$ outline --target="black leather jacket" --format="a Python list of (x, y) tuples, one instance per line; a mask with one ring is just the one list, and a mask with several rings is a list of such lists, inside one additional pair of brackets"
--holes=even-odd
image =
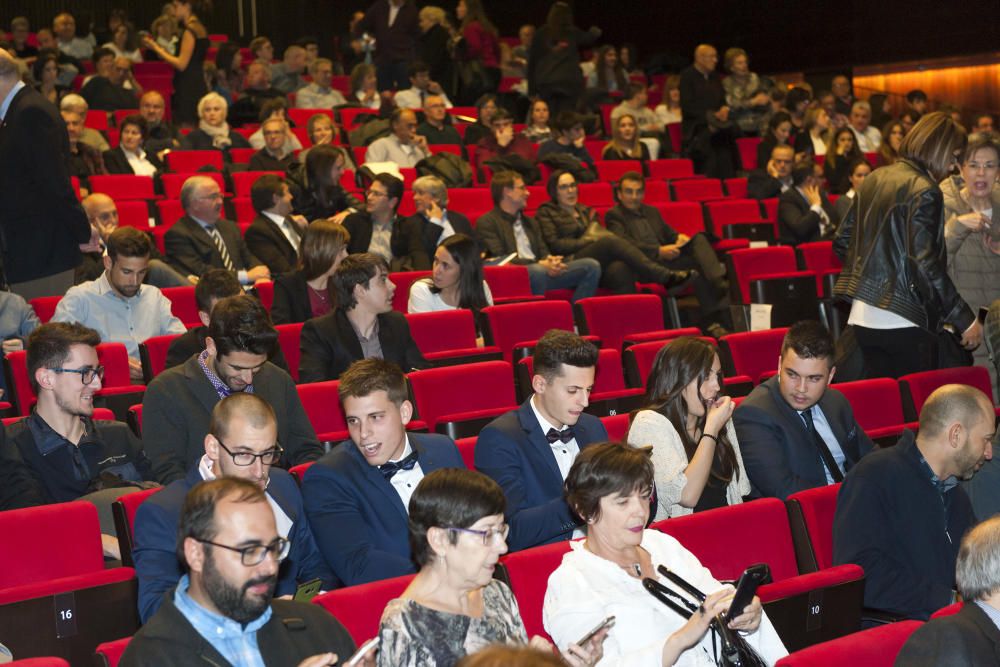
[(910, 160), (902, 159), (893, 165), (878, 169), (865, 179), (834, 241), (834, 250), (843, 262), (844, 268), (834, 290), (835, 295), (849, 299), (857, 298), (868, 304), (893, 312), (932, 332), (938, 331), (948, 322), (959, 336), (973, 324), (975, 315), (957, 291), (946, 270), (946, 249), (943, 238), (943, 195), (937, 184), (928, 172)]

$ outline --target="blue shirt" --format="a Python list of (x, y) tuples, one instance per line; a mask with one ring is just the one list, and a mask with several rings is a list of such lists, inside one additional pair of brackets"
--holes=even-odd
[(13, 99), (21, 88), (25, 87), (25, 84), (21, 81), (17, 81), (8, 94), (0, 104), (0, 120), (5, 120), (10, 105)]
[(185, 574), (179, 581), (174, 594), (173, 601), (177, 609), (191, 624), (198, 633), (231, 664), (243, 667), (266, 667), (261, 655), (257, 640), (257, 631), (271, 619), (272, 611), (270, 604), (260, 617), (245, 626), (231, 619), (209, 611), (193, 600), (187, 593), (190, 583), (189, 576)]
[(98, 279), (72, 287), (59, 302), (52, 320), (62, 322), (78, 322), (98, 331), (103, 342), (119, 342), (124, 344), (129, 356), (134, 359), (139, 359), (139, 343), (154, 336), (185, 333), (186, 328), (180, 320), (172, 314), (170, 302), (157, 287), (143, 284), (135, 296), (126, 299), (113, 289), (105, 272)]
[[(817, 433), (827, 445), (839, 469), (843, 474), (845, 462), (845, 456), (836, 437), (833, 432), (828, 421), (818, 403), (811, 407), (813, 419), (813, 423)], [(834, 480), (832, 474), (824, 463), (823, 467), (827, 480), (827, 484), (833, 484)], [(800, 418), (803, 412), (799, 412)]]
[(996, 626), (1000, 630), (1000, 611), (987, 603), (979, 600), (974, 601), (974, 603), (979, 606), (981, 610), (985, 613)]

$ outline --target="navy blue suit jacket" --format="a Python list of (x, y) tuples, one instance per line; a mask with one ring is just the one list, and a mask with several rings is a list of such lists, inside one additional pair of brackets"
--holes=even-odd
[[(755, 388), (751, 393), (735, 410), (733, 419), (745, 468), (751, 483), (753, 497), (775, 497), (785, 500), (791, 493), (828, 484), (825, 469), (816, 447), (811, 441), (803, 419), (781, 396), (778, 385), (778, 376), (774, 376)], [(847, 471), (873, 449), (873, 443), (856, 421), (850, 404), (842, 393), (829, 386), (818, 403), (845, 455), (845, 467)]]
[[(138, 595), (139, 611), (142, 622), (147, 622), (159, 608), (165, 592), (174, 588), (183, 574), (176, 555), (177, 530), (184, 499), (189, 490), (204, 480), (196, 466), (183, 479), (177, 480), (151, 496), (139, 506), (135, 517), (134, 532), (135, 548), (133, 554), (139, 586)], [(282, 563), (275, 596), (294, 594), (297, 584), (317, 578), (322, 579), (324, 591), (340, 585), (327, 566), (318, 550), (304, 511), (302, 497), (294, 479), (286, 470), (271, 468), (267, 492), (293, 522), (288, 538), (291, 542), (290, 553)]]
[[(348, 586), (404, 575), (415, 571), (409, 547), (408, 510), (390, 482), (386, 480), (375, 466), (369, 465), (352, 441), (348, 440), (338, 445), (308, 469), (303, 479), (302, 490), (307, 514), (321, 552), (336, 575)], [(424, 475), (441, 468), (465, 468), (455, 443), (445, 435), (408, 433), (410, 445), (418, 454), (418, 460)]]
[[(503, 488), (507, 503), (506, 519), (510, 527), (508, 545), (512, 551), (568, 539), (579, 522), (564, 500), (563, 481), (555, 457), (530, 404), (530, 398), (517, 409), (504, 414), (494, 420), (481, 431), (475, 447), (475, 468), (492, 478)], [(577, 443), (581, 449), (591, 444), (608, 440), (607, 430), (597, 417), (584, 413), (574, 427)]]

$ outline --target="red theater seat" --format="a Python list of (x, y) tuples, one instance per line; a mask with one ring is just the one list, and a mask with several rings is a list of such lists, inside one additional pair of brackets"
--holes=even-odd
[(725, 198), (721, 181), (717, 179), (703, 178), (705, 179), (688, 179), (675, 181), (671, 183), (674, 201), (702, 202)]
[(637, 160), (609, 160), (595, 159), (594, 165), (597, 170), (598, 178), (602, 181), (611, 183), (615, 183), (626, 173), (632, 171), (642, 173), (641, 163)]
[(147, 339), (139, 344), (140, 360), (143, 367), (143, 377), (146, 384), (166, 369), (166, 363), (169, 346), (181, 334), (170, 334)]
[(420, 313), (408, 313), (406, 317), (413, 338), (425, 358), (439, 365), (450, 365), (498, 359), (503, 358), (500, 348), (495, 346), (477, 347), (477, 334), (474, 316), (468, 308), (443, 311)]
[[(635, 294), (583, 298), (576, 303), (576, 309), (583, 315), (579, 322), (581, 334), (598, 336), (602, 341), (603, 347), (616, 350), (620, 350), (634, 343), (672, 338), (677, 336), (677, 329), (664, 329), (663, 304), (658, 296), (653, 295)], [(693, 335), (699, 335), (696, 329)]]
[(91, 192), (105, 194), (115, 200), (151, 200), (155, 198), (153, 183), (153, 178), (149, 176), (125, 175), (94, 175), (90, 177)]
[(500, 347), (506, 360), (511, 361), (530, 352), (536, 341), (551, 329), (574, 330), (574, 321), (570, 304), (565, 301), (544, 301), (540, 302), (514, 303), (483, 308), (488, 326), (484, 334), (489, 343)]
[(121, 639), (109, 642), (104, 642), (96, 647), (95, 658), (99, 663), (100, 667), (117, 667), (120, 660), (128, 644), (131, 640), (131, 636)]
[(232, 172), (231, 176), (233, 184), (234, 194), (237, 197), (249, 197), (253, 183), (261, 176), (269, 174), (279, 176), (284, 176), (283, 172), (277, 171), (247, 171), (243, 172)]
[(626, 348), (623, 354), (623, 364), (628, 386), (644, 388), (656, 357), (660, 350), (672, 340), (681, 337), (701, 337), (701, 332), (697, 328), (691, 327), (673, 330), (673, 335), (662, 339), (635, 344)]
[(414, 371), (408, 375), (419, 418), (426, 423), (429, 431), (446, 433), (454, 439), (477, 435), (483, 426), (497, 416), (517, 406), (514, 389), (511, 363), (504, 361), (488, 361), (463, 365)]
[(296, 388), (301, 402), (310, 422), (317, 434), (318, 439), (322, 442), (339, 442), (348, 438), (348, 431), (346, 421), (340, 405), (338, 389), (339, 385), (339, 380), (300, 384)]
[(224, 168), (223, 153), (218, 150), (174, 150), (167, 154), (167, 165), (171, 172), (178, 173), (194, 173), (206, 166), (212, 166), (220, 171)]
[(30, 305), (42, 323), (46, 323), (50, 321), (54, 315), (59, 302), (63, 296), (49, 296), (45, 297), (38, 297), (30, 300)]
[(838, 483), (806, 490), (790, 495), (786, 502), (799, 571), (806, 573), (828, 568), (833, 566), (833, 524), (838, 493), (841, 485)]
[(686, 178), (694, 178), (695, 174), (692, 161), (688, 159), (659, 159), (647, 162), (650, 179), (664, 179), (668, 180)]
[(182, 287), (176, 287), (162, 288), (161, 291), (171, 302), (171, 313), (189, 328), (202, 326), (198, 313), (198, 309), (194, 294), (195, 286), (184, 286)]
[(718, 341), (730, 363), (730, 375), (743, 375), (751, 377), (755, 383), (760, 381), (762, 375), (773, 372), (777, 367), (783, 338), (787, 332), (787, 327), (762, 331), (734, 333), (723, 337)]
[(291, 324), (284, 324), (275, 326), (279, 336), (279, 344), (288, 365), (290, 375), (297, 383), (299, 376), (299, 364), (301, 355), (300, 344), (301, 333), (304, 323), (295, 323)]
[(535, 295), (531, 292), (530, 281), (527, 269), (523, 266), (510, 264), (502, 266), (484, 266), (484, 279), (489, 286), (495, 305), (523, 301), (543, 301), (545, 296)]
[(542, 619), (542, 608), (549, 577), (561, 563), (564, 555), (570, 551), (570, 541), (564, 541), (548, 545), (523, 550), (505, 555), (501, 562), (508, 576), (512, 592), (516, 598), (523, 622), (529, 637), (537, 635), (552, 640), (545, 631)]
[(474, 456), (475, 454), (475, 446), (479, 436), (469, 436), (471, 437), (460, 438), (455, 441), (457, 447), (465, 465), (470, 470), (475, 470)]
[(906, 423), (898, 382), (890, 378), (875, 378), (864, 380), (834, 384), (833, 388), (841, 392), (851, 405), (855, 419), (868, 436), (872, 439), (899, 436), (905, 428), (917, 428), (918, 424), (914, 422)]
[(912, 633), (923, 624), (919, 621), (910, 620), (880, 626), (814, 645), (792, 653), (778, 661), (774, 667), (842, 667), (849, 665), (868, 667), (892, 667), (898, 654)]
[(134, 567), (132, 555), (134, 544), (134, 520), (138, 508), (148, 497), (161, 490), (163, 486), (122, 495), (112, 503), (112, 512), (120, 550), (122, 564), (128, 567)]
[(401, 313), (406, 313), (408, 309), (409, 292), (412, 284), (424, 278), (428, 278), (432, 275), (430, 271), (409, 271), (407, 272), (394, 272), (389, 274), (389, 279), (395, 286), (395, 291), (393, 297), (393, 309)]
[(899, 378), (899, 383), (902, 396), (904, 415), (908, 421), (917, 421), (924, 404), (933, 391), (946, 384), (965, 384), (979, 389), (993, 402), (992, 386), (988, 370), (981, 366), (945, 368), (906, 375)]
[(385, 607), (390, 600), (400, 597), (415, 575), (407, 575), (399, 577), (343, 588), (319, 595), (311, 601), (328, 611), (342, 623), (358, 646), (378, 634), (380, 620)]

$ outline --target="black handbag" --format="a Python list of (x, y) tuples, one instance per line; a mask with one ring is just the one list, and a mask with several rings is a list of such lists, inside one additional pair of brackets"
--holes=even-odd
[[(714, 660), (719, 667), (767, 667), (767, 663), (746, 641), (738, 632), (730, 629), (721, 615), (711, 621), (709, 631), (713, 633), (713, 642)], [(700, 608), (677, 592), (665, 586), (655, 579), (647, 577), (642, 579), (643, 587), (654, 597), (684, 618), (689, 619), (694, 613), (698, 613)], [(661, 565), (657, 568), (660, 573), (700, 603), (704, 602), (706, 595), (674, 572)]]

